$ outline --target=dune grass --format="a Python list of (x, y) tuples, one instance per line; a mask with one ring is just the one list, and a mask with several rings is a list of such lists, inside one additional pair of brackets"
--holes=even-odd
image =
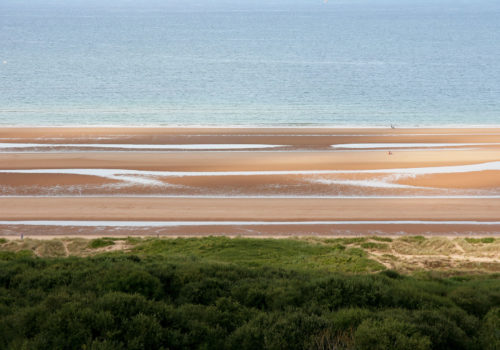
[(301, 270), (320, 270), (351, 273), (370, 272), (392, 269), (402, 273), (410, 273), (429, 269), (442, 271), (450, 274), (500, 272), (500, 240), (492, 237), (480, 238), (461, 238), (410, 236), (392, 238), (388, 237), (366, 236), (367, 237), (325, 238), (312, 237), (281, 239), (258, 239), (215, 237), (193, 238), (174, 238), (106, 237), (89, 240), (78, 238), (65, 238), (49, 240), (39, 240), (27, 238), (23, 240), (0, 240), (0, 252), (11, 252), (17, 254), (47, 257), (82, 256), (131, 253), (141, 256), (160, 256), (173, 261), (197, 261), (211, 263), (234, 264), (250, 267), (265, 266)]
[(473, 243), (471, 244), (478, 243), (482, 243), (486, 244), (493, 243), (495, 242), (495, 238), (491, 237), (486, 237), (484, 238), (468, 238), (464, 239), (469, 243)]
[(99, 239), (94, 239), (89, 242), (88, 247), (92, 249), (100, 248), (110, 246), (115, 244), (113, 240), (108, 238), (97, 238)]
[(210, 237), (201, 239), (194, 238), (184, 239), (157, 239), (147, 240), (130, 250), (135, 253), (160, 255), (174, 259), (203, 259), (211, 262), (234, 263), (245, 266), (266, 266), (299, 269), (323, 269), (331, 271), (360, 272), (384, 270), (384, 266), (369, 258), (364, 250), (354, 247), (347, 248), (338, 244), (324, 244), (291, 239), (282, 240), (270, 239), (252, 239), (216, 237)]

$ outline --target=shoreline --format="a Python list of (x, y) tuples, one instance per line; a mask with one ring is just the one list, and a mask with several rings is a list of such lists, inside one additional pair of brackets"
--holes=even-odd
[(490, 125), (453, 125), (421, 126), (403, 126), (392, 128), (388, 125), (384, 126), (354, 126), (317, 125), (305, 126), (281, 125), (272, 126), (264, 125), (119, 125), (114, 124), (110, 125), (7, 125), (0, 125), (0, 132), (4, 129), (10, 132), (31, 130), (40, 131), (54, 129), (59, 131), (84, 130), (92, 131), (99, 130), (108, 132), (123, 129), (129, 130), (151, 131), (155, 133), (169, 131), (169, 132), (198, 130), (205, 131), (233, 131), (242, 130), (252, 133), (259, 130), (276, 132), (282, 130), (289, 132), (296, 130), (305, 131), (309, 130), (317, 132), (322, 130), (321, 134), (337, 131), (342, 132), (370, 131), (378, 133), (385, 130), (391, 133), (407, 132), (414, 131), (426, 131), (430, 132), (435, 131), (447, 131), (445, 134), (456, 131), (465, 132), (465, 134), (481, 131), (491, 135), (491, 132), (500, 133), (500, 124)]
[(468, 129), (500, 129), (500, 124), (454, 124), (432, 125), (398, 125), (395, 129), (391, 129), (390, 125), (339, 125), (331, 124), (291, 125), (278, 124), (276, 125), (269, 125), (265, 124), (259, 125), (252, 124), (218, 125), (206, 125), (188, 124), (184, 125), (168, 124), (146, 124), (142, 125), (138, 124), (132, 125), (110, 124), (60, 125), (51, 125), (7, 124), (4, 125), (0, 124), (0, 128), (66, 128), (151, 128), (174, 129), (325, 129), (337, 129), (342, 130), (349, 129), (353, 130), (358, 129), (364, 130), (369, 129), (409, 130), (432, 129), (455, 129), (459, 130)]

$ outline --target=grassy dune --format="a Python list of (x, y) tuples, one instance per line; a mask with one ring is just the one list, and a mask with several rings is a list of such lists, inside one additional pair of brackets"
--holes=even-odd
[(190, 259), (215, 263), (228, 263), (250, 267), (264, 266), (305, 270), (322, 270), (349, 273), (372, 272), (390, 269), (403, 273), (432, 270), (450, 273), (491, 273), (500, 272), (500, 239), (491, 237), (483, 238), (461, 238), (410, 236), (394, 238), (373, 236), (364, 237), (327, 239), (317, 238), (279, 239), (258, 239), (215, 237), (201, 238), (179, 238), (175, 239), (161, 238), (101, 238), (90, 240), (75, 238), (67, 238), (48, 240), (27, 239), (23, 240), (0, 240), (0, 252), (6, 256), (13, 253), (17, 255), (45, 257), (86, 256), (105, 254), (131, 253), (141, 256), (152, 255), (165, 257), (172, 261)]

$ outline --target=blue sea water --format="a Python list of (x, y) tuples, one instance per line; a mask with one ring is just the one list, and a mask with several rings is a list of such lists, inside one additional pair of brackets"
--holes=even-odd
[(188, 125), (387, 126), (390, 122), (400, 126), (500, 125), (500, 2), (487, 0), (455, 1), (382, 0), (326, 1), (307, 0), (273, 1), (117, 1), (103, 2), (80, 1), (0, 0), (0, 125)]

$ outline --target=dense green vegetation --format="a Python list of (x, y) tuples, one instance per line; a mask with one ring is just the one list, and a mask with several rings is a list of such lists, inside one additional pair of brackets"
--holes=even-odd
[(98, 248), (114, 245), (115, 244), (113, 240), (112, 239), (102, 238), (97, 238), (99, 239), (94, 239), (89, 242), (88, 247), (93, 249)]
[[(161, 240), (155, 239), (142, 241), (133, 248), (132, 252), (145, 255), (159, 255), (167, 257), (171, 260), (183, 260), (187, 257), (194, 260), (201, 259), (207, 262), (226, 263), (237, 264), (241, 266), (256, 267), (260, 266), (306, 270), (314, 270), (323, 269), (331, 271), (339, 271), (352, 273), (357, 272), (365, 272), (380, 271), (384, 269), (383, 265), (369, 258), (367, 253), (358, 247), (346, 247), (344, 240), (335, 240), (320, 242), (310, 242), (302, 240), (258, 239), (232, 239), (221, 237), (220, 238)], [(360, 242), (366, 242), (362, 237)]]
[(464, 239), (469, 243), (473, 243), (471, 244), (478, 243), (492, 243), (496, 240), (492, 237), (487, 237), (483, 238), (468, 238)]
[[(207, 239), (143, 240), (129, 239), (125, 241), (131, 248), (125, 251), (103, 253), (88, 257), (67, 257), (43, 258), (35, 257), (32, 250), (0, 251), (0, 349), (181, 349), (186, 348), (225, 349), (500, 349), (500, 274), (446, 276), (436, 272), (423, 272), (413, 275), (403, 275), (367, 258), (363, 249), (345, 246), (350, 243), (367, 244), (366, 238), (358, 241), (333, 240), (320, 244), (294, 240), (254, 240), (218, 238)], [(106, 244), (96, 243), (99, 247), (109, 247), (113, 239), (105, 239)], [(95, 243), (85, 241), (82, 248)], [(46, 246), (57, 248), (54, 242)]]

